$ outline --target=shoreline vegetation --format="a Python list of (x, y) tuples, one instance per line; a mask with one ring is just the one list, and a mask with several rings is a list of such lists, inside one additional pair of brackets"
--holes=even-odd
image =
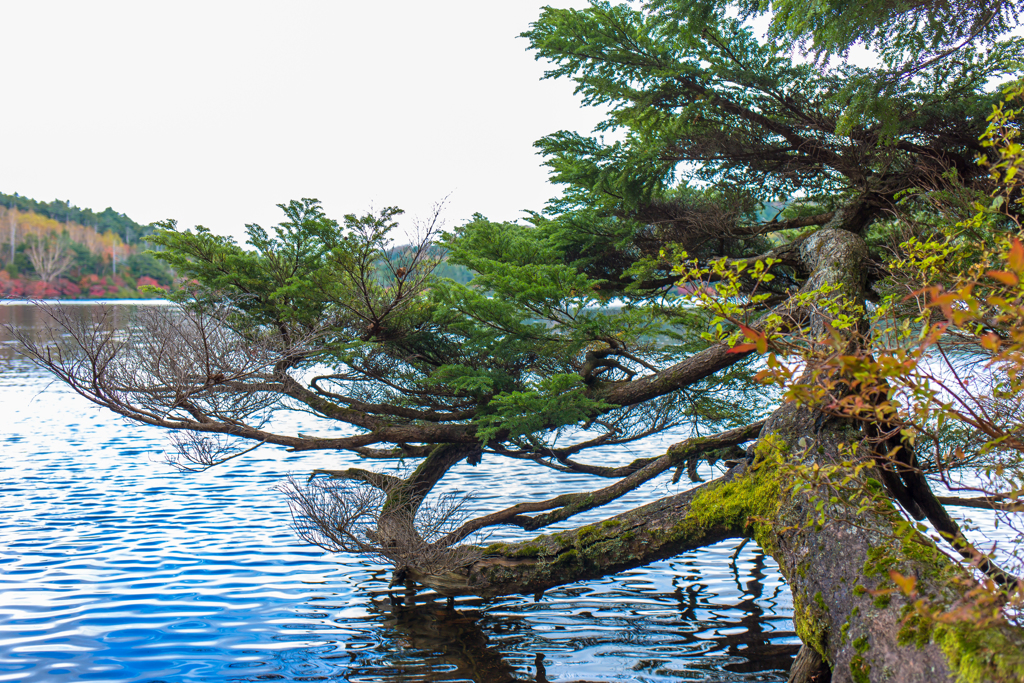
[(14, 194), (0, 194), (0, 299), (121, 299), (158, 298), (161, 290), (167, 291), (173, 286), (175, 275), (168, 267), (150, 254), (145, 238), (154, 231), (154, 226), (140, 224), (110, 208), (99, 213), (72, 205), (69, 201), (41, 202)]
[[(109, 207), (102, 212), (78, 208), (65, 199), (42, 202), (15, 194), (0, 194), (0, 300), (63, 300), (158, 299), (176, 287), (177, 276), (173, 269), (151, 254), (163, 250), (161, 245), (149, 244), (146, 239), (159, 227), (155, 224), (142, 225)], [(464, 284), (474, 277), (467, 268), (444, 261), (437, 267), (436, 274)], [(393, 248), (400, 251), (409, 247), (405, 245)]]

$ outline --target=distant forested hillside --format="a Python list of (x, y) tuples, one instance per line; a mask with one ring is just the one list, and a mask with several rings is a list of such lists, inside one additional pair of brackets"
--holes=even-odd
[(0, 298), (133, 298), (147, 295), (139, 289), (147, 285), (169, 289), (175, 276), (166, 265), (144, 252), (150, 247), (140, 238), (153, 232), (153, 227), (139, 224), (111, 208), (98, 213), (90, 209), (82, 209), (64, 201), (42, 202), (21, 196), (0, 194)]
[[(463, 266), (447, 262), (447, 252), (439, 246), (433, 245), (429, 247), (431, 259), (441, 259), (432, 271), (435, 276), (447, 278), (465, 285), (474, 278), (474, 272)], [(413, 247), (409, 245), (400, 245), (390, 250), (389, 257), (397, 262), (401, 262), (405, 256)]]
[[(167, 289), (173, 285), (175, 275), (166, 264), (146, 253), (152, 247), (143, 238), (152, 233), (156, 227), (139, 223), (109, 207), (101, 212), (80, 208), (64, 200), (44, 202), (13, 194), (0, 194), (0, 298), (134, 298), (147, 295), (143, 286), (154, 286)], [(472, 279), (473, 273), (464, 267), (442, 261), (435, 270), (436, 275), (465, 283)], [(409, 247), (395, 247), (392, 257)], [(439, 250), (435, 255), (444, 258)]]
[(463, 266), (444, 261), (438, 265), (434, 272), (435, 275), (453, 280), (464, 285), (474, 278), (474, 272)]
[(54, 200), (50, 202), (42, 202), (15, 194), (11, 195), (0, 193), (0, 205), (6, 208), (14, 208), (24, 213), (30, 212), (62, 222), (69, 222), (91, 227), (100, 234), (111, 233), (119, 237), (126, 242), (133, 242), (142, 236), (150, 234), (153, 230), (152, 226), (138, 224), (127, 216), (109, 207), (99, 213), (72, 205), (66, 200)]

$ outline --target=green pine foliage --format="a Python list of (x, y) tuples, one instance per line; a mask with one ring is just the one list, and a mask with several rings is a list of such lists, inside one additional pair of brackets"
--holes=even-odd
[(864, 2), (845, 0), (827, 0), (820, 2), (794, 0), (682, 3), (677, 0), (651, 0), (644, 5), (669, 23), (686, 23), (692, 26), (714, 25), (729, 9), (745, 20), (766, 15), (769, 20), (768, 37), (789, 47), (799, 47), (824, 60), (834, 56), (843, 57), (855, 46), (868, 46), (889, 68), (896, 67), (895, 76), (906, 76), (917, 72), (934, 60), (944, 58), (961, 51), (972, 51), (977, 44), (998, 48), (1005, 35), (1016, 26), (1023, 3), (1012, 0), (970, 0), (909, 2), (890, 0), (868, 0)]
[[(973, 160), (993, 96), (988, 83), (1010, 71), (1021, 47), (1013, 38), (937, 61), (890, 88), (885, 61), (876, 68), (855, 67), (841, 60), (814, 64), (795, 56), (790, 43), (760, 38), (726, 6), (703, 5), (700, 12), (671, 3), (621, 4), (594, 2), (584, 10), (547, 9), (525, 34), (538, 58), (551, 64), (547, 77), (573, 79), (586, 104), (605, 107), (609, 115), (593, 137), (562, 130), (537, 143), (563, 193), (523, 223), (494, 222), (480, 216), (440, 237), (438, 244), (395, 246), (390, 239), (401, 213), (396, 208), (333, 222), (312, 199), (283, 205), (287, 220), (270, 231), (251, 224), (246, 249), (207, 230), (180, 231), (168, 223), (152, 239), (166, 250), (156, 255), (197, 286), (176, 295), (181, 302), (229, 302), (238, 311), (233, 323), (242, 334), (278, 333), (303, 349), (291, 363), (328, 365), (332, 400), (400, 422), (428, 421), (471, 428), (490, 447), (530, 450), (552, 446), (568, 427), (596, 430), (607, 439), (627, 438), (691, 419), (713, 430), (764, 413), (766, 391), (751, 380), (751, 361), (740, 362), (707, 380), (657, 391), (635, 405), (609, 402), (609, 392), (714, 344), (733, 326), (676, 294), (682, 255), (704, 268), (718, 258), (748, 259), (781, 247), (852, 204), (868, 223), (905, 211), (901, 201), (918, 188), (968, 187), (980, 177)], [(751, 316), (783, 299), (802, 282), (799, 274), (783, 262), (769, 278), (737, 283), (740, 295), (759, 294), (748, 302)], [(880, 87), (851, 90), (850, 84), (867, 79)]]

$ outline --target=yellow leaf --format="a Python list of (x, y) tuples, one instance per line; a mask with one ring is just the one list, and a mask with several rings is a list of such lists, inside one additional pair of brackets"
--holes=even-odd
[(890, 570), (889, 573), (890, 578), (905, 595), (912, 596), (916, 593), (916, 578), (912, 576), (905, 576), (894, 570)]

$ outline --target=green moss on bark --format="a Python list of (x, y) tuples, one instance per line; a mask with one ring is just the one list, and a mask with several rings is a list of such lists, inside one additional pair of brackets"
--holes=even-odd
[(963, 622), (952, 625), (938, 624), (933, 629), (932, 640), (940, 646), (961, 683), (1010, 683), (1024, 680), (1024, 650), (1021, 642), (1010, 642), (1001, 629), (980, 627), (968, 622)]
[(851, 661), (850, 666), (851, 678), (856, 683), (871, 683), (870, 675), (871, 667), (862, 655), (857, 654)]
[(823, 660), (831, 666), (832, 664), (828, 657), (828, 625), (815, 611), (813, 605), (807, 604), (799, 593), (793, 592), (794, 612), (794, 623), (796, 631), (801, 640), (820, 654)]
[(753, 537), (767, 553), (772, 553), (771, 520), (777, 515), (781, 505), (781, 490), (778, 465), (781, 457), (786, 451), (786, 445), (778, 436), (767, 436), (760, 440), (755, 449), (755, 460), (750, 469), (729, 482), (709, 489), (694, 499), (685, 521), (697, 522), (699, 526), (706, 528), (717, 525), (726, 526)]
[(936, 622), (922, 615), (912, 613), (908, 605), (904, 625), (899, 634), (899, 644), (904, 645), (914, 645), (919, 648), (929, 643), (935, 643), (940, 647), (959, 683), (1017, 683), (1024, 680), (1024, 642), (1019, 638), (1011, 640), (1011, 627), (1002, 622), (980, 625), (970, 621), (962, 621), (950, 624)]

